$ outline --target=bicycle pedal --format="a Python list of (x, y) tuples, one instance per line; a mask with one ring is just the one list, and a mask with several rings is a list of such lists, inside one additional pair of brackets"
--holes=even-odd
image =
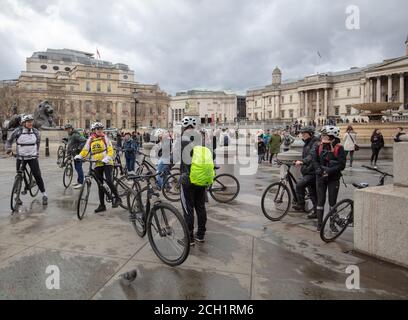
[(22, 191), (21, 192), (22, 195), (27, 195), (27, 190), (24, 190)]

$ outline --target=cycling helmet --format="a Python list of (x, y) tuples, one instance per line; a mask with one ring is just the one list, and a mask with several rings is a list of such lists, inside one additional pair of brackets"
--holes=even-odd
[(104, 128), (103, 124), (99, 122), (96, 122), (92, 124), (91, 129), (92, 130), (98, 129), (102, 129)]
[(201, 128), (200, 131), (201, 134), (205, 134), (205, 135), (209, 134), (209, 130), (205, 128)]
[(154, 134), (154, 136), (159, 137), (167, 133), (167, 130), (159, 128), (159, 129), (156, 130)]
[(331, 126), (324, 126), (321, 130), (321, 134), (326, 134), (324, 135), (332, 136), (336, 138), (339, 138), (340, 136), (340, 129), (339, 127)]
[(187, 117), (189, 116), (182, 118), (182, 127), (185, 128), (189, 127), (190, 126), (194, 128), (197, 126), (197, 120), (193, 117)]
[(27, 121), (33, 121), (34, 119), (35, 118), (31, 115), (29, 114), (25, 114), (27, 115), (23, 115), (21, 118), (21, 122), (22, 124), (26, 122)]
[(311, 126), (306, 126), (302, 128), (301, 127), (300, 133), (308, 133), (312, 136), (313, 136), (315, 132), (315, 128)]
[(64, 126), (64, 130), (70, 129), (74, 129), (73, 128), (72, 124), (67, 124)]

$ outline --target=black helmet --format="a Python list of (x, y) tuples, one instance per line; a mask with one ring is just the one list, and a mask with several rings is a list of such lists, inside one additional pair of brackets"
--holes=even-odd
[(311, 126), (306, 126), (302, 128), (301, 127), (300, 133), (308, 133), (312, 136), (313, 136), (315, 132), (315, 128)]

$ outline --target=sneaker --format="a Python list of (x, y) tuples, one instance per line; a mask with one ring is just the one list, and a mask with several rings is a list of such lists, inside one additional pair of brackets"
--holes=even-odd
[(81, 189), (83, 185), (81, 184), (77, 184), (73, 186), (73, 189)]
[(190, 246), (195, 246), (195, 240), (193, 239), (194, 240), (190, 240)]
[(196, 235), (194, 240), (200, 243), (204, 243), (205, 241), (205, 240), (204, 236), (201, 236), (201, 237), (197, 235)]
[(43, 205), (47, 205), (48, 204), (48, 200), (47, 196), (43, 196), (43, 197), (42, 201), (43, 199), (42, 203)]
[(81, 185), (79, 183), (75, 183), (71, 186), (74, 188), (79, 185)]
[(106, 206), (104, 205), (99, 205), (99, 207), (93, 212), (96, 213), (105, 212), (106, 210)]
[(304, 205), (298, 204), (297, 204), (292, 207), (292, 208), (297, 211), (301, 212), (305, 211), (304, 209)]
[(119, 207), (120, 204), (122, 204), (122, 200), (119, 198), (114, 198), (112, 202), (112, 208), (116, 208)]

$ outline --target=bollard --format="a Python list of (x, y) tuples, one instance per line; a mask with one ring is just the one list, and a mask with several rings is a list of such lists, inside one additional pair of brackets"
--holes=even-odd
[(49, 139), (47, 136), (46, 140), (45, 155), (47, 157), (51, 156), (50, 155), (49, 148)]

